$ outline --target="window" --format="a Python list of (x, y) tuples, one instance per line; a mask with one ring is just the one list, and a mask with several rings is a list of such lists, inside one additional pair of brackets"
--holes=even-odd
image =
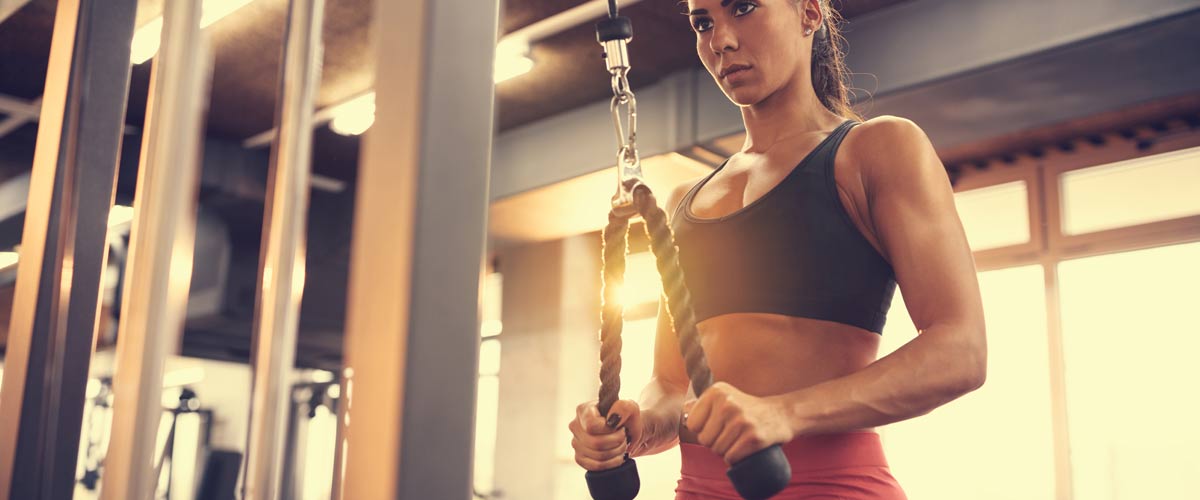
[[(1043, 269), (1035, 265), (980, 273), (979, 280), (986, 313), (989, 347), (989, 373), (987, 383), (980, 389), (927, 415), (880, 428), (892, 471), (911, 498), (930, 500), (1005, 500), (1013, 498), (1019, 484), (1019, 498), (1033, 500), (1052, 500), (1055, 493), (1047, 334)], [(881, 354), (890, 353), (917, 335), (902, 298), (898, 292), (882, 337)]]
[(626, 261), (626, 271), (624, 277), (624, 284), (620, 292), (621, 299), (626, 309), (631, 309), (636, 306), (648, 303), (657, 303), (662, 292), (661, 278), (658, 273), (655, 259), (653, 254), (647, 251), (628, 255)]
[(1063, 234), (1073, 235), (1189, 216), (1200, 214), (1200, 147), (1122, 162), (1066, 172), (1061, 177), (1063, 224)]
[(979, 251), (1030, 242), (1028, 188), (1024, 180), (955, 193), (956, 206), (972, 251)]
[(1195, 479), (1200, 470), (1200, 458), (1195, 451), (1200, 445), (1200, 398), (1196, 397), (1200, 368), (1194, 359), (1200, 350), (1200, 329), (1194, 317), (1200, 303), (1200, 242), (1064, 261), (1059, 267), (1073, 486), (1076, 500), (1125, 500), (1149, 498), (1200, 498), (1200, 484)]
[(501, 318), (502, 276), (498, 273), (490, 273), (484, 278), (481, 301), (481, 339), (479, 357), (479, 373), (477, 395), (474, 461), (474, 485), (477, 492), (489, 495), (494, 489), (495, 457), (499, 396), (500, 351), (501, 346), (499, 337), (503, 329)]

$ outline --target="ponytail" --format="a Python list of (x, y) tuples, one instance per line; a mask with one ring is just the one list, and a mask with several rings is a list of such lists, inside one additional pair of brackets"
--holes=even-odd
[(844, 62), (844, 50), (845, 40), (841, 33), (840, 26), (845, 21), (837, 11), (829, 7), (829, 0), (818, 0), (822, 11), (824, 20), (821, 27), (815, 32), (811, 64), (811, 71), (814, 90), (821, 103), (832, 112), (844, 118), (851, 118), (861, 121), (862, 117), (851, 107), (849, 89), (850, 73)]

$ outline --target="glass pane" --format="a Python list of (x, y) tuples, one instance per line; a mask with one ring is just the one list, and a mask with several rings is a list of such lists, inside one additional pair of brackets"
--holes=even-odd
[(480, 376), (478, 383), (474, 457), (474, 479), (475, 489), (483, 493), (489, 493), (495, 488), (494, 475), (495, 467), (499, 388), (498, 376)]
[(498, 335), (502, 332), (503, 326), (501, 321), (502, 315), (502, 294), (503, 282), (501, 273), (490, 273), (485, 276), (482, 288), (481, 309), (481, 336), (490, 337)]
[(1065, 234), (1079, 234), (1200, 214), (1200, 147), (1123, 162), (1068, 172), (1062, 175), (1063, 230)]
[[(880, 428), (891, 469), (910, 498), (926, 500), (1006, 500), (1019, 499), (1051, 500), (1055, 493), (1044, 284), (1042, 266), (1030, 266), (979, 273), (979, 278), (987, 323), (989, 377), (983, 387), (924, 416)], [(900, 294), (896, 295), (884, 334), (880, 353), (890, 353), (917, 335)]]
[(652, 374), (654, 353), (654, 340), (657, 321), (656, 317), (638, 320), (626, 321), (621, 335), (622, 341), (621, 389), (620, 398), (637, 400), (642, 390), (649, 381)]
[(651, 252), (641, 252), (634, 254), (628, 255), (626, 264), (625, 283), (621, 293), (622, 300), (626, 308), (649, 302), (657, 302), (661, 294), (661, 282), (657, 269), (654, 256)]
[(1194, 451), (1200, 447), (1200, 407), (1196, 387), (1200, 372), (1196, 357), (1200, 349), (1200, 327), (1194, 319), (1200, 299), (1200, 242), (1062, 262), (1059, 267), (1067, 388), (1067, 404), (1075, 496), (1076, 500), (1125, 500), (1151, 498), (1200, 498), (1200, 457)]
[(176, 428), (170, 460), (171, 468), (170, 494), (168, 498), (180, 500), (192, 500), (198, 487), (199, 474), (202, 470), (204, 455), (204, 444), (207, 421), (200, 413), (181, 413), (176, 418), (175, 424)]
[(1030, 238), (1028, 196), (1028, 189), (1024, 180), (955, 193), (956, 206), (972, 251), (1004, 247), (1028, 242)]
[(497, 375), (499, 372), (501, 359), (500, 354), (501, 346), (498, 339), (486, 339), (481, 342), (480, 347), (479, 375)]

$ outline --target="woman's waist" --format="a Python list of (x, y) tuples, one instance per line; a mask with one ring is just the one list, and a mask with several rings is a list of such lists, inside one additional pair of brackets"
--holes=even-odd
[[(813, 471), (857, 467), (888, 467), (880, 436), (871, 429), (850, 432), (802, 436), (781, 445), (784, 453), (794, 474)], [(680, 448), (683, 475), (704, 478), (724, 478), (729, 466), (720, 455), (701, 445), (681, 441)]]
[(879, 337), (871, 333), (838, 328), (823, 327), (811, 324), (802, 326), (792, 322), (783, 323), (752, 321), (706, 324), (700, 328), (701, 342), (706, 359), (715, 381), (725, 382), (748, 394), (760, 397), (790, 393), (857, 372), (874, 362), (878, 351)]

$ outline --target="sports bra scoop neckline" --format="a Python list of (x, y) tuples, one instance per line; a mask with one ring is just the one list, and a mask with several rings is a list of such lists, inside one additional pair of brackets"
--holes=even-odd
[(851, 125), (854, 120), (845, 120), (831, 131), (814, 147), (786, 174), (773, 186), (761, 195), (749, 203), (727, 214), (716, 217), (700, 217), (692, 210), (694, 199), (708, 182), (724, 168), (732, 157), (728, 158), (717, 168), (696, 185), (682, 203), (682, 215), (691, 222), (698, 223), (714, 223), (727, 221), (749, 211), (762, 203), (777, 191), (787, 184), (791, 177), (796, 176), (798, 171), (804, 170), (809, 163), (837, 136), (842, 129)]

